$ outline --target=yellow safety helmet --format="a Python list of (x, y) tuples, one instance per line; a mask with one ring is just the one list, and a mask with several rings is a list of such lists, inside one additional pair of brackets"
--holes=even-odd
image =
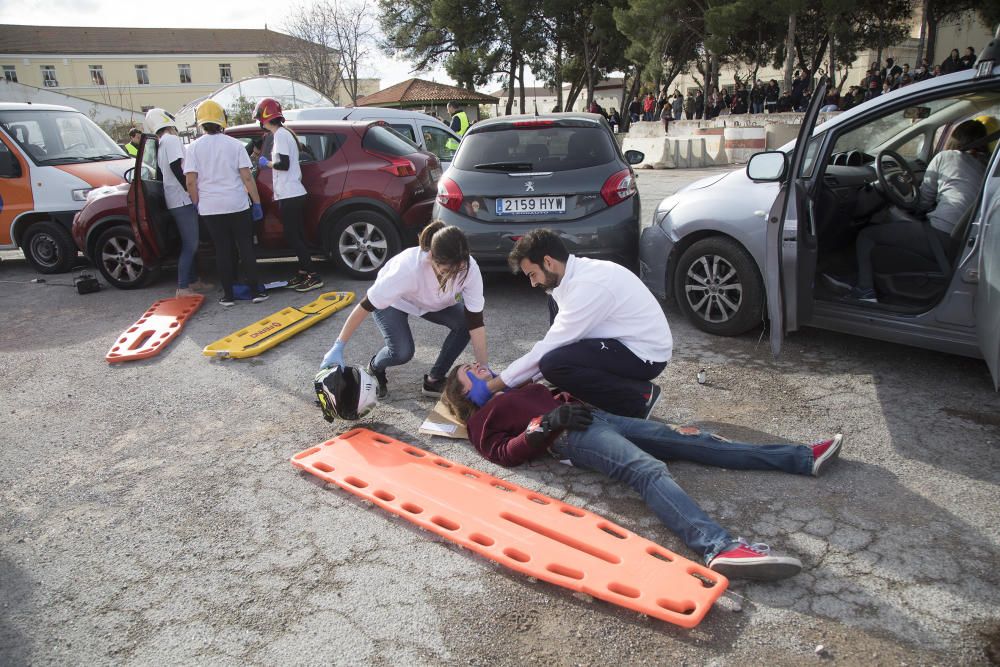
[(226, 114), (222, 106), (213, 100), (204, 100), (196, 107), (196, 122), (199, 127), (203, 127), (206, 124), (215, 124), (223, 128), (227, 128), (227, 119)]
[[(974, 118), (986, 127), (986, 135), (990, 135), (1000, 130), (1000, 122), (993, 116), (982, 115)], [(992, 154), (995, 149), (997, 144), (997, 140), (993, 140), (988, 146), (988, 153)]]

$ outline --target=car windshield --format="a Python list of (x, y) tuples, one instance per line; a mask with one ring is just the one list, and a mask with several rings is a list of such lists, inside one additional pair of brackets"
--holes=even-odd
[(591, 167), (609, 163), (616, 159), (616, 153), (607, 131), (597, 126), (552, 126), (500, 129), (467, 134), (463, 140), (455, 162), (456, 167), (463, 170), (528, 172), (533, 171), (562, 171)]
[(877, 147), (917, 124), (919, 120), (912, 111), (919, 108), (921, 117), (925, 118), (936, 114), (940, 111), (960, 101), (957, 97), (949, 97), (921, 103), (916, 107), (899, 110), (881, 118), (876, 119), (842, 135), (837, 142), (837, 151), (845, 152), (854, 150), (864, 153), (873, 153)]
[(38, 165), (53, 165), (129, 158), (127, 154), (98, 126), (82, 113), (74, 111), (24, 109), (0, 112), (0, 125)]

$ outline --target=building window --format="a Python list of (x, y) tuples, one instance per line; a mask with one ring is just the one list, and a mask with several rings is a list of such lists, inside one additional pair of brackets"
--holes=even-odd
[(266, 76), (270, 74), (269, 67), (269, 63), (258, 63), (258, 74), (261, 76)]
[(90, 75), (93, 85), (100, 86), (106, 85), (103, 70), (103, 66), (99, 65), (90, 65), (89, 68)]
[(231, 64), (219, 64), (220, 80), (221, 83), (231, 83), (232, 81)]
[(18, 81), (15, 66), (11, 65), (3, 65), (4, 79), (9, 82), (17, 83)]
[(183, 84), (188, 84), (192, 83), (191, 70), (190, 64), (178, 64), (179, 81)]
[(42, 65), (41, 68), (43, 83), (43, 87), (58, 87), (58, 81), (56, 75), (55, 67), (51, 65)]
[(148, 65), (135, 65), (135, 69), (137, 81), (138, 85), (149, 85)]

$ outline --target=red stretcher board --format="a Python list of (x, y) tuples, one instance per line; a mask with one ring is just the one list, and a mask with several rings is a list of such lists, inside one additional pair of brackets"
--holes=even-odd
[(106, 355), (106, 360), (111, 363), (144, 359), (159, 354), (183, 328), (186, 322), (198, 309), (204, 301), (204, 295), (199, 294), (163, 299), (155, 302), (136, 322), (119, 336)]
[(415, 524), (518, 572), (687, 628), (695, 628), (728, 585), (727, 578), (606, 520), (598, 515), (526, 489), (369, 430), (360, 427), (292, 456), (291, 464)]

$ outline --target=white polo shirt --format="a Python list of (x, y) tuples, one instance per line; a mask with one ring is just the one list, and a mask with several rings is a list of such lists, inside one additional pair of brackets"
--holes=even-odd
[(625, 267), (610, 261), (581, 258), (569, 255), (565, 273), (559, 285), (550, 292), (559, 309), (554, 321), (543, 339), (535, 344), (529, 352), (509, 365), (499, 376), (508, 387), (515, 387), (529, 380), (539, 372), (539, 361), (549, 351), (586, 339), (617, 339), (640, 359), (649, 362), (667, 362), (672, 356), (672, 335), (661, 306), (641, 280)]
[(199, 199), (198, 210), (201, 215), (217, 215), (244, 211), (251, 207), (249, 197), (240, 175), (240, 168), (251, 168), (250, 160), (243, 144), (235, 138), (220, 133), (203, 135), (192, 143), (187, 150), (184, 162), (184, 173), (198, 173), (197, 187)]
[(450, 280), (442, 292), (432, 266), (429, 253), (422, 251), (418, 246), (404, 250), (389, 260), (380, 271), (374, 283), (367, 291), (367, 299), (376, 309), (381, 310), (390, 306), (412, 315), (419, 316), (429, 312), (437, 312), (462, 301), (466, 310), (473, 312), (482, 312), (485, 305), (482, 276), (476, 260), (470, 257), (468, 270), (464, 279), (460, 281)]
[(275, 162), (279, 160), (279, 154), (287, 155), (289, 159), (289, 170), (272, 169), (272, 179), (275, 201), (305, 195), (306, 191), (301, 181), (301, 169), (299, 161), (300, 154), (298, 142), (291, 132), (286, 128), (280, 127), (274, 136), (271, 160)]

